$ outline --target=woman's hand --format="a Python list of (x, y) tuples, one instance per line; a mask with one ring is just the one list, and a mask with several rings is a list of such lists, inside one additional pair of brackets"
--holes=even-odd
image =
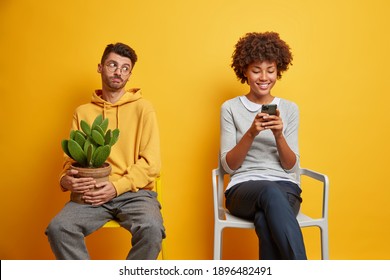
[(258, 114), (255, 119), (254, 123), (258, 126), (260, 127), (256, 129), (260, 132), (261, 130), (271, 129), (275, 137), (276, 138), (277, 138), (282, 135), (283, 127), (283, 122), (280, 116), (280, 112), (277, 108), (276, 113), (276, 115), (270, 115), (263, 113)]

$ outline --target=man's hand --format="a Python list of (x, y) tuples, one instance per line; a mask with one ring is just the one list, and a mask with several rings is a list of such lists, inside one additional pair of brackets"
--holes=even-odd
[(78, 172), (79, 171), (73, 169), (69, 169), (68, 171), (67, 169), (66, 175), (61, 178), (61, 182), (60, 183), (63, 188), (75, 193), (84, 193), (95, 187), (96, 183), (96, 181), (92, 178), (78, 178), (74, 177)]
[(116, 197), (117, 193), (115, 188), (111, 182), (107, 181), (106, 182), (102, 182), (97, 184), (96, 185), (97, 190), (92, 191), (88, 191), (84, 193), (83, 198), (86, 203), (97, 206), (105, 203)]

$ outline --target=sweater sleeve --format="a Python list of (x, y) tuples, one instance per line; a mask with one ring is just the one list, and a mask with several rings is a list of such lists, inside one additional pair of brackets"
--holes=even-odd
[(231, 109), (228, 102), (226, 102), (221, 106), (220, 119), (220, 158), (221, 164), (223, 168), (228, 174), (232, 174), (234, 171), (228, 165), (226, 160), (226, 156), (229, 151), (235, 147), (236, 143), (236, 130)]
[(290, 169), (285, 171), (289, 173), (295, 173), (297, 168), (299, 168), (300, 163), (298, 139), (299, 117), (299, 110), (298, 106), (294, 103), (290, 102), (288, 107), (286, 108), (287, 110), (286, 114), (283, 120), (284, 123), (286, 128), (283, 132), (287, 143), (296, 156), (296, 162), (294, 166)]

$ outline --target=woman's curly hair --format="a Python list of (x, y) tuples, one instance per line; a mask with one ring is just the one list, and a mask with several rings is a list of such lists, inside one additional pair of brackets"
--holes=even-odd
[(271, 62), (275, 62), (277, 67), (277, 78), (280, 79), (282, 75), (282, 72), (286, 71), (291, 64), (292, 66), (292, 54), (287, 43), (280, 39), (279, 34), (274, 32), (266, 32), (262, 33), (252, 32), (253, 33), (248, 33), (236, 43), (234, 52), (232, 56), (232, 63), (231, 65), (241, 83), (246, 83), (247, 79), (245, 75), (247, 68), (251, 63), (259, 61), (261, 62), (266, 61)]

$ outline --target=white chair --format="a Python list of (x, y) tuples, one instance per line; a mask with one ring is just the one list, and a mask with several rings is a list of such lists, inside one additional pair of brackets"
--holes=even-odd
[[(214, 213), (214, 254), (213, 256), (214, 260), (220, 260), (222, 255), (222, 244), (223, 228), (245, 228), (250, 229), (254, 228), (254, 222), (239, 218), (232, 215), (229, 212), (224, 206), (224, 188), (225, 190), (224, 177), (226, 174), (221, 166), (219, 168), (212, 170), (213, 195)], [(300, 168), (298, 172), (300, 176), (306, 176), (319, 181), (323, 184), (322, 218), (313, 218), (306, 215), (301, 212), (298, 213), (297, 219), (301, 227), (320, 227), (321, 243), (321, 256), (323, 260), (329, 259), (328, 236), (328, 205), (329, 185), (328, 176), (304, 168)]]

